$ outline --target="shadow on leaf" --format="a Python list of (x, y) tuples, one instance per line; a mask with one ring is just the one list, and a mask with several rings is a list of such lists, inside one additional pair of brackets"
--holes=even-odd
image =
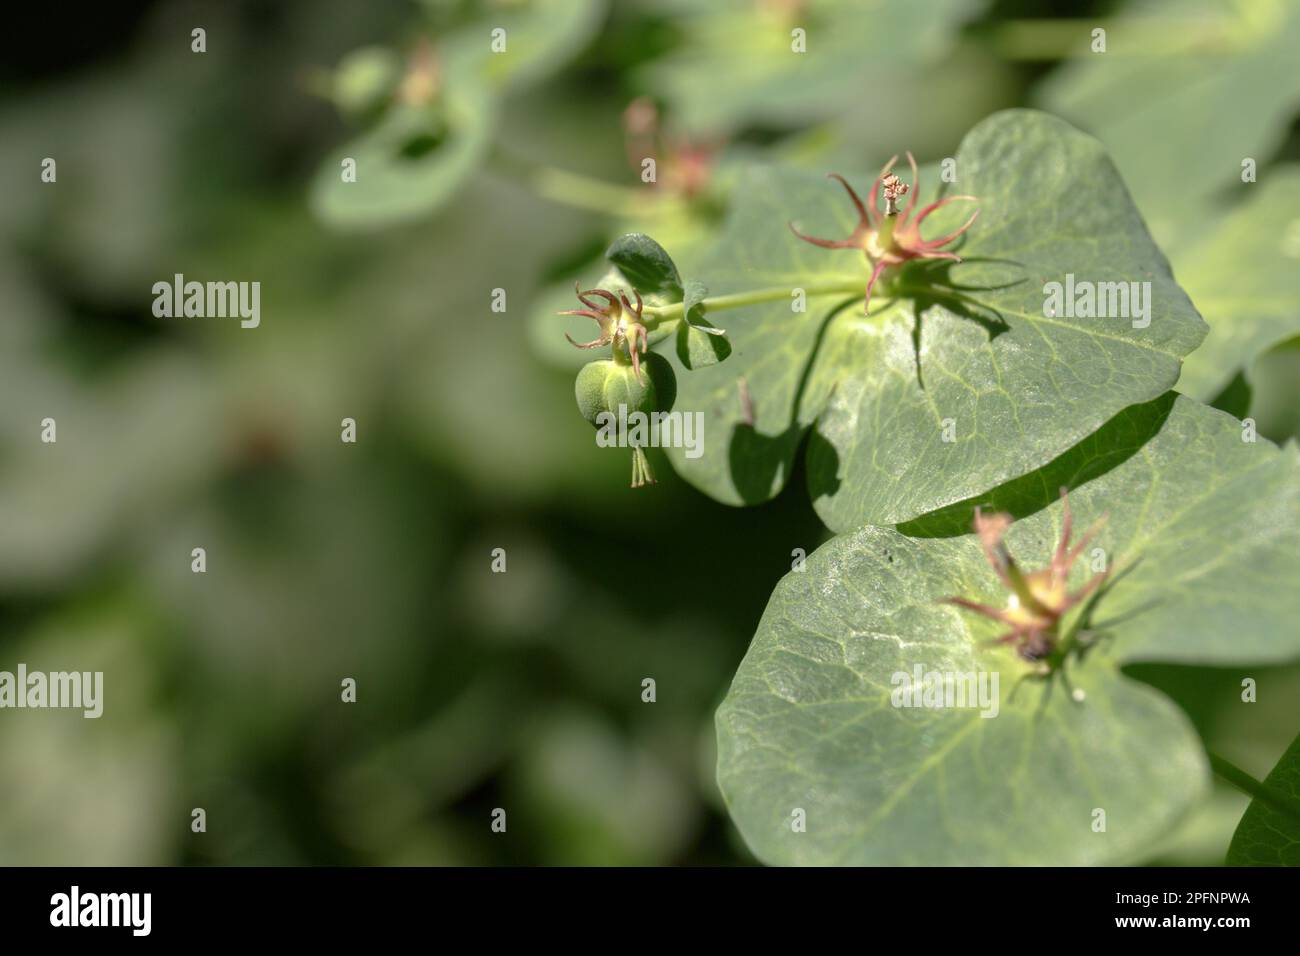
[[(746, 504), (757, 504), (770, 500), (779, 471), (782, 485), (788, 480), (805, 427), (801, 419), (802, 404), (810, 377), (831, 321), (852, 303), (859, 300), (855, 297), (838, 303), (829, 309), (822, 320), (812, 347), (802, 369), (791, 406), (790, 423), (784, 431), (773, 436), (760, 433), (752, 424), (740, 423), (733, 430), (729, 446), (729, 465), (733, 483), (737, 492)], [(823, 438), (821, 442), (832, 457), (830, 464), (834, 486), (838, 489), (838, 457)], [(810, 477), (813, 459), (810, 454)]]
[[(910, 293), (899, 297), (911, 300), (913, 318), (912, 341), (918, 387), (925, 389), (924, 375), (920, 359), (924, 313), (934, 306), (941, 305), (949, 312), (979, 325), (986, 331), (990, 342), (1011, 329), (1005, 318), (995, 307), (966, 296), (966, 292), (995, 291), (1013, 287), (1028, 280), (1022, 279), (1000, 284), (983, 286), (957, 284), (951, 279), (950, 270), (955, 263), (944, 261), (918, 264), (910, 268), (905, 276), (917, 285), (904, 285)], [(1011, 262), (984, 258), (971, 258), (967, 262), (984, 261)]]
[(1061, 487), (1073, 489), (1106, 473), (1129, 459), (1161, 430), (1172, 409), (1177, 393), (1170, 391), (1152, 401), (1123, 409), (1092, 434), (1041, 468), (1003, 484), (979, 496), (960, 501), (898, 525), (898, 532), (912, 537), (929, 538), (954, 537), (971, 533), (975, 507), (1009, 513), (1016, 521), (1035, 513), (1058, 501)]

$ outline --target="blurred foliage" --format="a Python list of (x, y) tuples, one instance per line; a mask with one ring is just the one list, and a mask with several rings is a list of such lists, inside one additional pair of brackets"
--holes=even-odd
[[(872, 166), (900, 147), (937, 161), (991, 110), (1030, 102), (1065, 51), (1029, 63), (995, 42), (1003, 28), (1033, 17), (1123, 16), (1114, 3), (948, 2), (933, 16), (914, 2), (808, 3), (836, 52), (833, 65), (814, 57), (823, 33), (810, 32), (807, 77), (766, 58), (753, 19), (786, 17), (803, 4), (533, 0), (132, 2), (86, 25), (8, 22), (0, 71), (0, 621), (0, 668), (104, 670), (105, 716), (95, 721), (70, 712), (0, 712), (0, 863), (700, 864), (752, 862), (727, 821), (714, 782), (713, 715), (792, 551), (824, 541), (798, 466), (785, 494), (758, 509), (730, 510), (689, 489), (660, 461), (658, 488), (628, 492), (625, 456), (601, 453), (573, 408), (571, 364), (562, 321), (545, 317), (614, 237), (633, 228), (653, 234), (686, 263), (713, 240), (743, 166), (759, 157), (817, 171)], [(1271, 668), (1256, 706), (1203, 688), (1239, 674), (1149, 667), (1217, 748), (1262, 777), (1294, 736), (1299, 670)], [(173, 276), (262, 282), (262, 326), (243, 331), (233, 319), (155, 319), (150, 286)], [(1296, 433), (1297, 347), (1293, 339), (1250, 366), (1251, 409), (1272, 438)], [(1229, 794), (1160, 854), (1161, 862), (1216, 863), (1246, 803)], [(1272, 106), (1258, 132), (1261, 163), (1295, 159), (1286, 109)], [(633, 137), (650, 135), (664, 175), (652, 189), (629, 159)], [(362, 157), (361, 190), (345, 202), (336, 185), (342, 156)], [(41, 418), (58, 420), (58, 444), (39, 443)], [(491, 28), (507, 28), (508, 53), (490, 54)], [(58, 184), (38, 180), (45, 156), (58, 158)], [(343, 417), (358, 421), (357, 445), (338, 441)], [(207, 548), (207, 574), (190, 573), (190, 551)], [(358, 703), (340, 703), (342, 678), (357, 679)], [(493, 808), (508, 810), (508, 833), (490, 832)], [(191, 808), (207, 810), (207, 833), (190, 832)], [(490, 572), (492, 549), (507, 550), (508, 573)], [(190, 52), (193, 27), (207, 30), (207, 53)], [(489, 310), (493, 288), (508, 293), (506, 314)], [(657, 702), (641, 702), (643, 678), (656, 679)], [(1162, 208), (1133, 188), (1148, 219)]]

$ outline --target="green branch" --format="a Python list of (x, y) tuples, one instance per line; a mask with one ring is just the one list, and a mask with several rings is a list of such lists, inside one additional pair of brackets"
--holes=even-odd
[[(791, 298), (796, 289), (800, 289), (808, 299), (814, 297), (860, 294), (864, 292), (867, 276), (844, 277), (804, 286), (767, 287), (750, 291), (702, 298), (697, 307), (705, 314)], [(897, 286), (881, 290), (885, 308), (900, 297), (911, 295), (925, 295), (938, 300), (946, 299), (981, 306), (979, 301), (956, 291), (939, 287)], [(682, 318), (684, 302), (676, 302), (659, 306), (645, 305), (643, 312), (644, 317), (664, 322)]]

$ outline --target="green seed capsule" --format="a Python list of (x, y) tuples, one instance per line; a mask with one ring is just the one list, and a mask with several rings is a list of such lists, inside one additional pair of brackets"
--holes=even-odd
[[(620, 421), (620, 406), (624, 406), (628, 416), (638, 412), (648, 414), (658, 411), (670, 412), (676, 397), (675, 375), (669, 362), (658, 353), (649, 353), (640, 359), (640, 375), (621, 358), (590, 362), (579, 371), (575, 386), (575, 396), (583, 417), (596, 428), (602, 428), (601, 415), (608, 413)], [(653, 470), (643, 448), (633, 446), (632, 488), (655, 482)]]
[(575, 385), (575, 394), (580, 411), (585, 419), (595, 427), (601, 427), (597, 417), (605, 411), (618, 415), (620, 405), (626, 406), (627, 413), (640, 412), (669, 411), (675, 401), (676, 391), (675, 375), (668, 361), (658, 354), (652, 352), (641, 358), (641, 374), (639, 378), (630, 364), (612, 360), (600, 360), (589, 363), (580, 370)]

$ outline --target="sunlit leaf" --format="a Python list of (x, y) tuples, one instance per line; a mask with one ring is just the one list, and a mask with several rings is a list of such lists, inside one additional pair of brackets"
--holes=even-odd
[[(1002, 607), (1008, 599), (974, 535), (926, 539), (872, 526), (833, 538), (779, 584), (718, 716), (719, 780), (734, 820), (755, 852), (768, 863), (947, 864), (1114, 864), (1139, 859), (1206, 790), (1206, 763), (1197, 735), (1180, 709), (1161, 693), (1122, 674), (1122, 665), (1142, 661), (1262, 663), (1300, 657), (1300, 598), (1292, 585), (1300, 574), (1300, 457), (1295, 449), (1242, 441), (1240, 422), (1189, 399), (1169, 397), (1125, 412), (1127, 430), (1150, 437), (1117, 463), (1110, 445), (1079, 451), (1076, 468), (1114, 466), (1070, 492), (1076, 535), (1104, 515), (1109, 517), (1074, 568), (1070, 586), (1078, 588), (1104, 563), (1112, 574), (1094, 607), (1083, 605), (1081, 626), (1093, 635), (1085, 653), (1052, 678), (1027, 677), (1033, 666), (993, 640), (1004, 627), (940, 601), (954, 595)], [(897, 707), (892, 694), (918, 666), (926, 672), (999, 675), (998, 695), (980, 708)], [(1006, 542), (1027, 570), (1046, 566), (1061, 530), (1060, 502), (1015, 521)], [(805, 833), (791, 826), (796, 808), (806, 815)], [(1027, 485), (1005, 503), (1031, 498)]]
[[(966, 137), (958, 153), (956, 188), (977, 196), (980, 218), (955, 247), (965, 262), (939, 270), (904, 269), (893, 286), (877, 285), (869, 318), (861, 313), (868, 266), (859, 250), (825, 250), (797, 240), (786, 226), (793, 219), (806, 234), (847, 237), (856, 217), (838, 184), (805, 173), (759, 167), (738, 188), (734, 210), (712, 256), (694, 269), (714, 294), (774, 289), (775, 300), (708, 316), (726, 327), (735, 351), (725, 364), (680, 377), (679, 407), (706, 413), (704, 455), (694, 460), (673, 449), (669, 459), (688, 481), (722, 502), (759, 503), (776, 494), (787, 481), (807, 429), (810, 491), (820, 516), (833, 529), (896, 523), (972, 495), (1049, 462), (1129, 404), (1153, 399), (1175, 384), (1181, 360), (1200, 341), (1206, 327), (1172, 276), (1100, 144), (1055, 118), (1030, 111), (1007, 111), (983, 121)], [(1135, 283), (1150, 315), (1127, 317), (1086, 318), (1047, 314), (1046, 284), (1070, 277), (1093, 283)], [(927, 235), (943, 235), (970, 213), (955, 203), (927, 220)], [(936, 194), (938, 175), (922, 170), (921, 204)], [(808, 291), (806, 313), (793, 312), (798, 289)], [(850, 176), (865, 193), (875, 174)], [(755, 413), (751, 425), (742, 393), (748, 391)], [(854, 291), (818, 296), (818, 288)]]

